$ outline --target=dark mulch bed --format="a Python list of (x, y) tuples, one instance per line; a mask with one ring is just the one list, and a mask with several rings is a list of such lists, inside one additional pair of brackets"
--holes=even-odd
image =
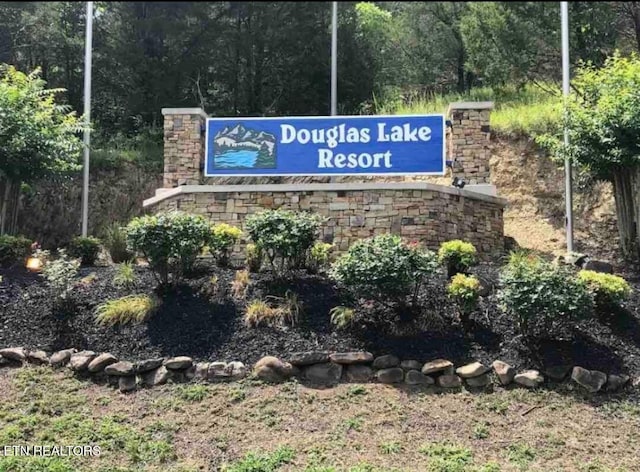
[[(531, 352), (514, 333), (510, 320), (498, 308), (494, 292), (483, 298), (480, 309), (473, 315), (469, 326), (463, 328), (457, 318), (455, 307), (448, 301), (444, 290), (445, 278), (442, 274), (425, 287), (420, 294), (421, 310), (412, 321), (397, 320), (389, 309), (376, 304), (358, 309), (370, 316), (385, 316), (393, 320), (385, 329), (361, 325), (339, 331), (330, 324), (328, 311), (334, 306), (348, 303), (347, 299), (325, 276), (297, 273), (287, 281), (276, 281), (269, 273), (253, 275), (248, 300), (268, 295), (281, 296), (288, 290), (296, 293), (302, 302), (303, 311), (298, 326), (277, 328), (248, 328), (242, 323), (245, 302), (235, 302), (231, 296), (230, 285), (236, 270), (214, 268), (203, 263), (195, 274), (180, 287), (162, 294), (163, 304), (144, 324), (110, 328), (97, 325), (94, 320), (95, 308), (104, 301), (135, 293), (150, 293), (155, 283), (151, 273), (144, 267), (136, 267), (137, 279), (134, 289), (126, 290), (113, 287), (114, 267), (82, 268), (81, 277), (95, 272), (96, 279), (87, 285), (79, 284), (73, 291), (74, 308), (66, 313), (53, 310), (50, 290), (40, 276), (20, 270), (0, 270), (4, 280), (0, 284), (0, 347), (17, 346), (42, 349), (49, 352), (70, 347), (110, 352), (119, 357), (131, 360), (160, 356), (189, 355), (198, 360), (238, 360), (251, 364), (264, 355), (274, 355), (284, 358), (294, 352), (313, 350), (347, 351), (365, 349), (376, 355), (393, 353), (404, 359), (428, 360), (440, 357), (447, 358), (459, 364), (475, 359), (488, 363), (499, 358), (519, 368), (538, 367), (567, 363), (607, 372), (640, 375), (640, 281), (630, 280), (635, 290), (626, 308), (604, 320), (583, 321), (565, 340), (547, 340)], [(489, 264), (476, 267), (473, 271), (491, 286), (498, 280), (498, 267)], [(212, 294), (210, 281), (214, 273), (218, 278), (218, 290)]]

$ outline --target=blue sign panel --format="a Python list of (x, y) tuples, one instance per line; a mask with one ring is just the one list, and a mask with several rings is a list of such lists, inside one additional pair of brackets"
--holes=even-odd
[(322, 117), (258, 118), (207, 118), (205, 176), (246, 176), (341, 175), (443, 175), (445, 170), (445, 115), (419, 115), (395, 116), (344, 116)]

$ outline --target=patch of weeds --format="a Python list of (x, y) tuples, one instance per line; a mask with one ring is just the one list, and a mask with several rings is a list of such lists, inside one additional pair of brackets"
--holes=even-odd
[(426, 445), (419, 448), (419, 452), (429, 456), (429, 461), (426, 470), (430, 472), (466, 472), (470, 467), (472, 459), (472, 452), (467, 448), (447, 442), (440, 442)]
[(23, 414), (41, 414), (47, 416), (58, 416), (64, 413), (86, 405), (87, 401), (86, 397), (78, 392), (83, 386), (81, 382), (67, 374), (69, 376), (55, 376), (53, 369), (43, 366), (21, 368), (13, 380), (13, 384), (18, 392), (18, 401), (24, 403)]
[(472, 468), (473, 472), (500, 472), (500, 465), (495, 462), (490, 462), (473, 469)]
[(554, 447), (561, 447), (565, 445), (566, 441), (560, 436), (554, 433), (547, 433), (546, 435), (546, 439), (549, 446)]
[(218, 436), (213, 438), (213, 445), (223, 452), (227, 451), (229, 446), (229, 439), (227, 435), (221, 435), (223, 436)]
[(230, 465), (222, 465), (222, 472), (272, 472), (291, 462), (295, 455), (294, 451), (290, 448), (286, 446), (281, 446), (272, 453), (260, 454), (253, 452), (248, 453), (244, 458)]
[(172, 411), (179, 412), (183, 411), (184, 407), (184, 400), (173, 396), (166, 397), (159, 397), (153, 400), (151, 405), (152, 409), (160, 411)]
[(189, 385), (178, 385), (176, 388), (176, 393), (179, 398), (187, 402), (199, 402), (207, 398), (210, 394), (210, 390), (209, 386), (202, 384), (193, 384)]
[(536, 450), (523, 443), (515, 443), (508, 446), (508, 457), (509, 461), (516, 465), (520, 470), (526, 470), (531, 462), (535, 461), (536, 455)]
[(350, 397), (361, 396), (366, 395), (369, 393), (364, 385), (352, 385), (354, 386), (350, 386), (346, 394)]
[(108, 406), (110, 403), (111, 405), (112, 400), (110, 397), (106, 396), (101, 396), (96, 399), (96, 403), (101, 406)]
[(350, 430), (361, 431), (361, 429), (363, 424), (363, 420), (359, 415), (352, 418), (346, 420), (342, 423), (347, 432), (348, 431)]
[(387, 455), (400, 453), (403, 449), (399, 442), (388, 442), (380, 444), (380, 449), (383, 454), (387, 454)]
[(613, 469), (603, 465), (596, 459), (595, 461), (585, 464), (581, 465), (579, 471), (582, 472), (626, 472), (626, 469), (617, 468)]
[(236, 386), (229, 389), (229, 399), (231, 402), (238, 403), (246, 399), (246, 390), (241, 386)]
[(603, 404), (600, 410), (604, 414), (608, 416), (617, 417), (640, 417), (640, 404), (632, 402), (628, 400), (622, 400), (620, 401), (614, 401)]
[(69, 458), (63, 457), (47, 457), (25, 456), (2, 456), (0, 459), (0, 471), (23, 472), (74, 472), (79, 471), (72, 464)]
[(504, 415), (508, 410), (510, 405), (510, 401), (502, 396), (493, 394), (483, 395), (477, 398), (476, 403), (476, 407), (479, 409)]
[(485, 439), (489, 437), (489, 428), (487, 423), (481, 422), (483, 423), (478, 423), (474, 426), (473, 433), (473, 437), (480, 440)]
[(281, 421), (275, 410), (271, 408), (265, 408), (259, 416), (259, 420), (263, 423), (268, 427), (274, 427)]

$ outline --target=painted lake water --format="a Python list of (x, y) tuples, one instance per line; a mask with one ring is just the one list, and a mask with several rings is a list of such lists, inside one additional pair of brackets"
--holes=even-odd
[(214, 166), (217, 168), (250, 168), (255, 166), (258, 154), (258, 150), (228, 150), (220, 154), (216, 154), (214, 158)]

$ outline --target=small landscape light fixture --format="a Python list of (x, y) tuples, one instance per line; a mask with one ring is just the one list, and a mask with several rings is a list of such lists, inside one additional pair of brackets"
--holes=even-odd
[(454, 177), (454, 178), (451, 185), (458, 188), (463, 189), (466, 184), (466, 182), (462, 179), (457, 178), (459, 177)]
[(28, 258), (26, 262), (26, 267), (28, 271), (35, 272), (40, 272), (42, 266), (42, 262), (40, 258), (36, 256), (37, 253), (40, 248), (40, 244), (38, 242), (34, 242), (31, 246), (32, 255)]

